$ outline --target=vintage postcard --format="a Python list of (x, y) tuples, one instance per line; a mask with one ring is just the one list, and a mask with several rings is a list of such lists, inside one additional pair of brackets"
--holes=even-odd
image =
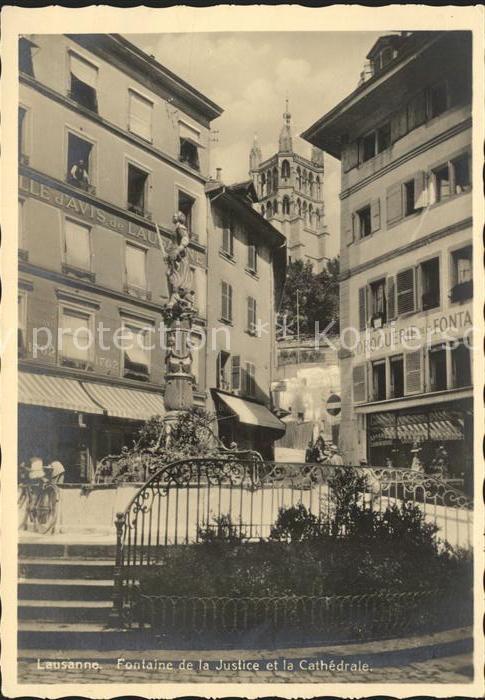
[(7, 697), (226, 696), (482, 696), (483, 450), (483, 193), (484, 17), (483, 8), (410, 6), (309, 8), (220, 5), (212, 8), (122, 9), (4, 8), (2, 15), (2, 458), (2, 691)]

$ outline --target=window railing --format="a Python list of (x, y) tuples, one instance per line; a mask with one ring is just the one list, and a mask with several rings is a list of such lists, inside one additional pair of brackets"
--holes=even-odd
[(87, 192), (90, 194), (95, 195), (96, 193), (96, 188), (89, 183), (78, 179), (74, 177), (69, 173), (66, 176), (66, 182), (71, 185), (77, 188)]
[(78, 278), (82, 278), (87, 279), (93, 282), (95, 281), (95, 273), (90, 270), (80, 268), (70, 264), (66, 262), (62, 264), (62, 272), (65, 274), (71, 274), (77, 276)]
[(450, 300), (453, 302), (461, 302), (473, 298), (473, 280), (469, 280), (457, 284), (452, 287), (450, 293)]

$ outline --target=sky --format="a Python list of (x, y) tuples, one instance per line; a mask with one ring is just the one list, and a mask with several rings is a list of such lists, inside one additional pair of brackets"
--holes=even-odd
[[(381, 32), (260, 32), (133, 34), (126, 37), (223, 108), (224, 113), (212, 123), (213, 137), (211, 144), (211, 173), (214, 177), (217, 166), (222, 168), (222, 179), (226, 184), (248, 179), (248, 157), (256, 133), (265, 160), (276, 152), (287, 97), (292, 118), (293, 149), (305, 157), (310, 155), (311, 145), (299, 138), (299, 134), (332, 108), (356, 87), (368, 52)], [(328, 256), (338, 255), (340, 226), (339, 217), (340, 163), (326, 153), (324, 189), (326, 225), (330, 235), (327, 251)]]

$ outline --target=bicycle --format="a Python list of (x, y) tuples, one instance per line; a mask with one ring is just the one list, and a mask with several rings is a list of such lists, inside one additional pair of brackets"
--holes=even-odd
[(18, 492), (19, 530), (27, 529), (29, 521), (32, 523), (35, 531), (40, 534), (47, 534), (54, 526), (57, 518), (57, 514), (59, 497), (59, 490), (57, 486), (47, 478), (45, 478), (36, 483), (32, 482), (19, 482)]

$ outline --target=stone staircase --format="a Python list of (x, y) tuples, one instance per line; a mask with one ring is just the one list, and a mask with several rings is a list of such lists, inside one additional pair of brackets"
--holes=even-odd
[[(93, 649), (138, 648), (141, 634), (136, 630), (122, 630), (115, 627), (111, 615), (113, 608), (113, 579), (115, 552), (115, 545), (85, 544), (51, 544), (46, 542), (19, 543), (18, 575), (18, 649)], [(149, 640), (145, 631), (143, 642), (144, 647)]]

